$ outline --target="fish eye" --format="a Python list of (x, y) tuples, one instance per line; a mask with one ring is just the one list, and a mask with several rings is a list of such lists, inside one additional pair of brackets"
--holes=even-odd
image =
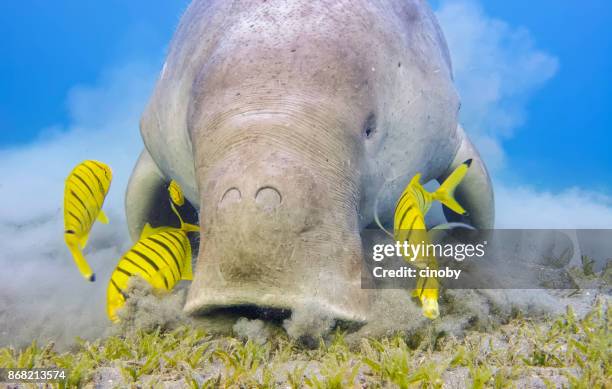
[(374, 113), (370, 113), (366, 119), (363, 128), (363, 132), (364, 136), (366, 139), (370, 139), (376, 132), (377, 128), (376, 127), (377, 125), (376, 116)]

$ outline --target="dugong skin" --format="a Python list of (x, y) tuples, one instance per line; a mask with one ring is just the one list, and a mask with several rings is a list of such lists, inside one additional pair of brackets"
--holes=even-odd
[[(194, 1), (184, 13), (152, 96), (140, 122), (145, 147), (128, 186), (126, 208), (130, 232), (134, 240), (157, 206), (152, 195), (172, 178), (181, 185), (189, 202), (200, 211), (202, 238), (209, 250), (221, 250), (224, 256), (233, 256), (231, 248), (223, 247), (214, 231), (226, 231), (227, 220), (222, 220), (216, 208), (230, 182), (261, 187), (272, 174), (280, 184), (283, 204), (317, 193), (317, 207), (323, 215), (312, 228), (334, 231), (327, 238), (338, 239), (362, 230), (373, 222), (376, 202), (383, 218), (389, 218), (401, 189), (415, 173), (420, 172), (424, 182), (434, 179), (442, 180), (460, 163), (469, 157), (475, 161), (456, 194), (470, 215), (469, 222), (484, 229), (493, 226), (493, 195), (487, 170), (458, 122), (459, 99), (452, 80), (452, 71), (447, 45), (432, 12), (424, 0), (349, 1), (303, 0)], [(223, 277), (216, 281), (210, 278), (202, 247), (187, 305), (190, 312), (197, 312), (203, 295), (214, 293), (201, 281), (224, 283), (224, 288), (233, 288)], [(261, 214), (245, 202), (233, 222), (251, 232), (262, 228)], [(294, 214), (277, 211), (277, 224), (284, 230), (292, 228), (291, 222), (309, 217), (309, 205), (292, 207)], [(351, 262), (351, 269), (360, 262), (340, 257), (337, 262)], [(286, 178), (276, 176), (286, 166)], [(322, 257), (330, 246), (321, 245)], [(325, 268), (328, 262), (309, 266)], [(363, 305), (368, 298), (356, 298)], [(339, 277), (348, 277), (341, 268)], [(350, 254), (360, 253), (356, 247)]]

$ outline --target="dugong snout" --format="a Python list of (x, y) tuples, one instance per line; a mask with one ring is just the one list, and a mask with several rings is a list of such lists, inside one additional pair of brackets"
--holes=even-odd
[(200, 208), (201, 244), (195, 272), (185, 309), (193, 315), (206, 314), (227, 308), (256, 307), (263, 311), (276, 310), (290, 311), (303, 306), (317, 306), (324, 315), (346, 321), (362, 321), (365, 316), (364, 298), (360, 283), (361, 240), (356, 224), (357, 215), (354, 206), (351, 215), (339, 211), (329, 194), (334, 192), (307, 156), (264, 142), (254, 142), (227, 155), (214, 166), (199, 172), (201, 200)]

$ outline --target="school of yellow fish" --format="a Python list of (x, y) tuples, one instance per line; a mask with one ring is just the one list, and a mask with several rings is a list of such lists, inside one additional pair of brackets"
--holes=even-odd
[[(150, 224), (146, 224), (138, 241), (120, 259), (110, 279), (107, 291), (107, 313), (110, 321), (119, 322), (117, 311), (125, 304), (128, 282), (131, 276), (139, 276), (157, 290), (171, 291), (180, 280), (192, 280), (192, 252), (188, 232), (199, 232), (199, 226), (184, 222), (176, 207), (184, 204), (185, 200), (180, 186), (173, 179), (168, 186), (171, 209), (180, 222), (180, 228), (164, 226), (154, 228)], [(93, 160), (86, 160), (75, 167), (66, 179), (64, 195), (64, 235), (66, 243), (82, 276), (89, 281), (95, 281), (95, 275), (82, 253), (94, 222), (108, 223), (108, 219), (102, 210), (103, 204), (112, 180), (112, 171), (106, 164)], [(420, 183), (421, 174), (416, 174), (404, 190), (395, 205), (393, 235), (395, 241), (412, 243), (428, 243), (428, 232), (424, 218), (434, 201), (438, 201), (456, 213), (465, 214), (465, 210), (453, 197), (456, 188), (467, 172), (472, 160), (467, 160), (455, 169), (436, 191), (430, 194)], [(425, 317), (433, 320), (439, 316), (438, 298), (439, 288), (437, 278), (419, 278), (412, 295), (418, 299)], [(437, 269), (436, 257), (419, 258), (413, 263), (416, 267)]]
[[(184, 204), (185, 200), (180, 186), (173, 180), (168, 187), (171, 209), (180, 222), (180, 228), (163, 226), (155, 228), (146, 223), (138, 241), (120, 259), (110, 279), (107, 291), (107, 315), (112, 322), (119, 322), (117, 310), (125, 304), (128, 282), (131, 276), (139, 276), (157, 290), (166, 291), (172, 290), (180, 280), (192, 280), (192, 251), (187, 232), (199, 232), (199, 226), (184, 222), (176, 207)], [(95, 275), (82, 253), (95, 220), (108, 224), (108, 219), (102, 210), (103, 203), (108, 192), (112, 178), (112, 171), (105, 163), (92, 160), (86, 160), (75, 167), (66, 179), (64, 195), (64, 234), (66, 243), (82, 276), (90, 281), (95, 281)]]

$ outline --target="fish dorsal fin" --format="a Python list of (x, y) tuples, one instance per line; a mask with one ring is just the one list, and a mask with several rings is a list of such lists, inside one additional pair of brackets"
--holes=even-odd
[(142, 232), (141, 230), (140, 240), (144, 239), (153, 234), (154, 233), (153, 230), (154, 230), (149, 223), (146, 223), (144, 226)]
[(108, 224), (109, 222), (109, 220), (107, 216), (104, 212), (103, 210), (100, 210), (98, 215), (97, 218), (98, 221), (103, 224)]
[(162, 231), (168, 227), (153, 227), (148, 223), (147, 222), (144, 226), (140, 236), (140, 240), (144, 239), (152, 235)]
[(422, 187), (422, 185), (420, 183), (421, 177), (421, 173), (417, 173), (411, 180), (409, 184), (408, 183), (408, 187)]
[(456, 213), (464, 215), (466, 214), (466, 210), (458, 203), (454, 197), (455, 190), (465, 176), (471, 164), (472, 160), (470, 159), (464, 162), (455, 169), (433, 194), (433, 198), (439, 201), (444, 205)]
[(417, 173), (410, 181), (406, 187), (404, 189), (401, 194), (401, 195), (396, 204), (394, 219), (398, 218), (398, 213), (400, 204), (399, 201), (413, 188), (419, 188), (423, 189), (421, 184), (420, 183), (421, 174)]
[[(410, 190), (415, 188), (419, 188), (423, 189), (422, 185), (420, 184), (421, 174), (422, 173), (416, 173), (410, 181), (406, 186), (402, 192), (400, 198), (404, 196)], [(395, 205), (397, 206), (396, 207), (400, 204), (399, 203)]]

